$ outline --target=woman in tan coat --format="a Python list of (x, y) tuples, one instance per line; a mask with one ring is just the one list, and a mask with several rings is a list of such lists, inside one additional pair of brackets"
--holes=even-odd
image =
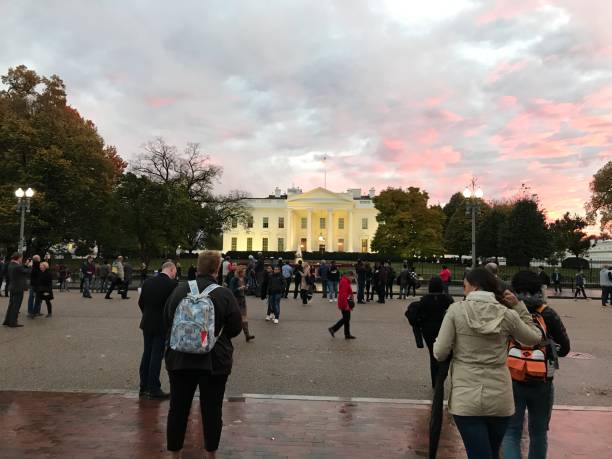
[(469, 459), (496, 459), (510, 418), (515, 413), (511, 378), (506, 365), (508, 335), (527, 345), (536, 345), (542, 338), (542, 333), (534, 324), (531, 316), (525, 306), (510, 292), (499, 292), (499, 280), (483, 268), (475, 268), (468, 273), (464, 282), (466, 300), (450, 305), (433, 348), (434, 357), (439, 361), (447, 360), (452, 352), (450, 371), (451, 386), (448, 405), (463, 440)]

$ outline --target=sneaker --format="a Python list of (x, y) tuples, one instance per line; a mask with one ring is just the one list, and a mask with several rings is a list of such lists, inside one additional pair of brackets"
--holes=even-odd
[(328, 330), (332, 337), (335, 337), (335, 333), (332, 327), (331, 327), (329, 328), (328, 329)]
[(274, 324), (279, 324), (279, 320), (275, 318), (273, 321)]
[(333, 301), (335, 300), (330, 298), (329, 301), (331, 303), (335, 302)]
[(266, 314), (265, 319), (266, 321), (270, 321), (272, 317), (273, 316), (267, 315)]

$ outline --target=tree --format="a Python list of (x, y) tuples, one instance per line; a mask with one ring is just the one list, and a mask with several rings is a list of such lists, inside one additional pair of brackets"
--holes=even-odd
[(428, 207), (429, 194), (415, 187), (410, 187), (407, 191), (397, 188), (388, 188), (374, 198), (375, 207), (379, 212), (377, 216), (379, 226), (372, 242), (372, 249), (381, 253), (391, 255), (397, 255), (407, 258), (412, 258), (416, 256), (430, 256), (443, 253), (442, 238), (444, 215), (439, 206), (433, 207)]
[[(449, 202), (444, 208), (445, 214), (450, 215), (445, 228), (444, 237), (445, 248), (447, 252), (456, 255), (461, 259), (464, 255), (471, 254), (471, 236), (472, 232), (471, 213), (466, 212), (466, 198), (460, 193), (455, 193)], [(482, 216), (488, 212), (489, 206), (481, 199), (475, 199), (478, 206), (476, 217), (477, 231), (482, 220)], [(478, 245), (477, 247), (477, 256), (481, 253)]]
[(508, 204), (494, 203), (489, 211), (484, 214), (477, 230), (477, 252), (483, 258), (497, 258), (503, 254), (503, 246), (501, 238), (502, 232), (511, 208)]
[(245, 199), (248, 195), (241, 191), (235, 190), (223, 195), (214, 193), (214, 185), (222, 173), (222, 168), (211, 163), (209, 156), (202, 153), (198, 143), (188, 143), (181, 154), (175, 146), (167, 144), (163, 138), (159, 137), (143, 145), (144, 152), (138, 159), (133, 169), (139, 175), (173, 190), (172, 195), (182, 196), (195, 205), (189, 206), (189, 214), (183, 216), (183, 225), (180, 230), (182, 236), (175, 241), (188, 250), (210, 246), (219, 240), (219, 236), (223, 230), (228, 227), (234, 218), (245, 226), (249, 212)]
[(0, 93), (0, 199), (0, 242), (10, 246), (16, 242), (19, 222), (14, 211), (15, 202), (13, 192), (17, 187), (29, 186), (36, 190), (26, 228), (26, 237), (30, 251), (45, 252), (52, 244), (74, 240), (95, 241), (107, 219), (105, 213), (114, 186), (120, 177), (125, 165), (113, 147), (106, 146), (92, 122), (81, 117), (77, 110), (67, 105), (64, 82), (57, 76), (43, 77), (23, 65), (11, 69), (1, 78), (4, 88)]
[(610, 161), (596, 172), (590, 185), (592, 195), (590, 200), (586, 205), (588, 223), (594, 224), (598, 216), (600, 217), (600, 224), (602, 233), (609, 231), (612, 227), (612, 161)]
[(529, 198), (521, 198), (514, 203), (509, 213), (501, 233), (503, 253), (510, 265), (529, 267), (531, 259), (546, 259), (551, 253), (550, 239), (544, 213), (539, 207), (537, 201)]
[(551, 234), (551, 238), (552, 250), (554, 251), (556, 259), (564, 260), (567, 250), (577, 258), (583, 255), (590, 248), (590, 242), (586, 233), (582, 230), (588, 226), (586, 219), (577, 215), (571, 216), (568, 211), (562, 218), (554, 221), (549, 227)]

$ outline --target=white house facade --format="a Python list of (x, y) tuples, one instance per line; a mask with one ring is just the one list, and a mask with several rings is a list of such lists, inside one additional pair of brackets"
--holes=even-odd
[(378, 212), (373, 205), (374, 189), (369, 190), (368, 195), (362, 196), (360, 189), (351, 189), (343, 193), (336, 193), (320, 187), (304, 193), (298, 188), (289, 189), (285, 195), (277, 188), (274, 194), (266, 198), (254, 198), (246, 200), (251, 208), (251, 215), (246, 226), (239, 225), (235, 220), (223, 235), (223, 251), (275, 251), (308, 252), (316, 251), (337, 252), (370, 252), (372, 240), (378, 226), (376, 218)]

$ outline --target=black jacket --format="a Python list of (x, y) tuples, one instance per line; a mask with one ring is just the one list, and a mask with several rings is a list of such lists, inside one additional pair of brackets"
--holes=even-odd
[(17, 263), (11, 262), (8, 267), (9, 291), (13, 293), (21, 293), (27, 290), (28, 284), (28, 276), (30, 273), (30, 269), (24, 265)]
[[(189, 369), (210, 371), (214, 374), (230, 374), (233, 362), (233, 347), (231, 339), (242, 332), (242, 317), (236, 300), (233, 294), (228, 288), (218, 287), (210, 294), (215, 310), (215, 330), (221, 332), (215, 345), (209, 354), (191, 354), (175, 351), (168, 347), (168, 338), (165, 359), (166, 367), (168, 371)], [(176, 309), (183, 298), (185, 298), (189, 290), (188, 284), (182, 282), (173, 292), (166, 303), (164, 311), (164, 325), (169, 337)], [(211, 284), (216, 282), (212, 276), (197, 277), (198, 288), (202, 291)]]
[(140, 328), (146, 333), (160, 335), (164, 334), (163, 316), (165, 303), (177, 285), (177, 281), (170, 279), (164, 272), (159, 274), (146, 280), (143, 284), (139, 299), (138, 304), (142, 312), (142, 318), (140, 324)]
[(46, 299), (53, 299), (52, 280), (52, 275), (51, 270), (47, 269), (48, 270), (39, 272), (37, 284), (36, 289), (36, 294), (41, 296), (41, 298)]
[(270, 296), (270, 294), (276, 294), (283, 293), (285, 289), (286, 284), (284, 279), (281, 273), (275, 274), (270, 275), (268, 279), (267, 286), (267, 292)]
[(39, 277), (41, 273), (40, 266), (40, 262), (38, 261), (32, 261), (32, 265), (30, 273), (30, 287), (34, 290), (36, 291), (39, 281)]
[(546, 272), (543, 271), (538, 274), (538, 275), (543, 285), (550, 285), (550, 278)]
[(330, 268), (328, 274), (327, 279), (331, 281), (339, 282), (340, 278), (340, 274), (337, 265), (333, 264), (335, 265), (330, 265)]
[(417, 320), (425, 340), (428, 345), (433, 343), (436, 339), (446, 312), (448, 308), (454, 301), (452, 297), (443, 293), (428, 293), (421, 298), (417, 313)]

